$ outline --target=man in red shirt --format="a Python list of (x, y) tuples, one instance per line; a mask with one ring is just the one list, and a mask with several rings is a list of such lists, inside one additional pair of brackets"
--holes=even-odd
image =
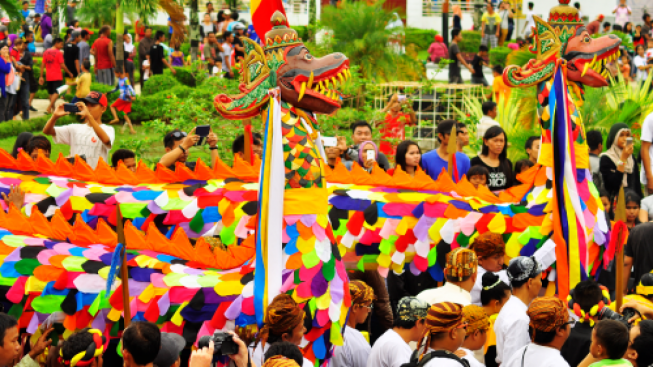
[(63, 85), (63, 76), (61, 70), (63, 69), (70, 78), (73, 78), (72, 74), (65, 65), (63, 55), (61, 51), (64, 44), (62, 38), (56, 37), (53, 42), (53, 47), (47, 50), (43, 54), (43, 64), (46, 66), (41, 68), (40, 73), (39, 84), (42, 85), (44, 84), (43, 72), (46, 68), (46, 80), (50, 103), (46, 111), (46, 114), (50, 114), (55, 106), (54, 106), (59, 94), (57, 89)]
[(599, 32), (602, 20), (603, 22), (604, 16), (600, 13), (595, 20), (591, 22), (587, 25), (586, 29), (590, 35), (596, 34), (599, 33)]
[(97, 79), (99, 83), (111, 86), (114, 85), (115, 78), (113, 70), (116, 66), (115, 57), (113, 53), (113, 43), (110, 38), (111, 30), (111, 26), (105, 25), (100, 29), (99, 34), (100, 37), (94, 42), (91, 49), (91, 53), (96, 59), (95, 67)]
[[(401, 95), (394, 93), (388, 104), (384, 109), (385, 119), (381, 124), (380, 131), (382, 135), (382, 139), (379, 150), (387, 156), (395, 157), (396, 149), (396, 145), (386, 139), (394, 139), (405, 140), (405, 125), (414, 125), (417, 121), (416, 115), (411, 105), (405, 95)], [(406, 106), (406, 112), (401, 110)]]

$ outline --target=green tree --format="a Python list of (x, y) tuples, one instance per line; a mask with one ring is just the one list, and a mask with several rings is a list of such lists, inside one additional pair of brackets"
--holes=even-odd
[(22, 19), (22, 15), (20, 11), (20, 7), (19, 6), (20, 2), (13, 0), (0, 0), (0, 15), (2, 12), (6, 13), (9, 19)]

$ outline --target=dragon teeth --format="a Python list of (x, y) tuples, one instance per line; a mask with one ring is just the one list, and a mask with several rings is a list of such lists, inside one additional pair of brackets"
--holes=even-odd
[(584, 77), (586, 73), (589, 68), (590, 64), (586, 63), (585, 63), (581, 76), (582, 77)]
[(306, 82), (305, 82), (301, 84), (300, 90), (298, 98), (298, 102), (301, 101), (305, 93), (306, 89)]

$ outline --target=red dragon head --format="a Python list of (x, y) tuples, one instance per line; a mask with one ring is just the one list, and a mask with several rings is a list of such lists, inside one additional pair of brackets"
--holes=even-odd
[(241, 83), (239, 88), (242, 93), (236, 96), (218, 95), (214, 101), (214, 107), (225, 117), (231, 119), (245, 119), (258, 115), (269, 101), (268, 90), (279, 86), (281, 93), (281, 100), (297, 108), (320, 114), (331, 114), (341, 107), (342, 97), (338, 89), (350, 76), (348, 57), (340, 53), (333, 53), (320, 58), (314, 57), (298, 36), (296, 31), (287, 27), (285, 18), (281, 12), (274, 12), (271, 21), (273, 28), (264, 36), (265, 44), (264, 48), (247, 38), (243, 38), (246, 56), (241, 63)]
[(609, 73), (606, 64), (616, 60), (619, 55), (619, 46), (621, 42), (620, 38), (615, 35), (608, 35), (598, 38), (592, 38), (584, 27), (579, 27), (574, 36), (571, 37), (564, 48), (561, 57), (567, 61), (568, 74), (568, 79), (591, 87), (601, 87), (609, 85), (607, 80)]

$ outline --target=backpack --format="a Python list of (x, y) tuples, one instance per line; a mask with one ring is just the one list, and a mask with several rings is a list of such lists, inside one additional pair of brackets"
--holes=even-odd
[(460, 358), (454, 354), (443, 350), (438, 350), (430, 352), (424, 355), (421, 361), (418, 361), (418, 354), (419, 350), (415, 350), (412, 354), (409, 362), (401, 365), (401, 367), (422, 367), (426, 365), (431, 359), (436, 358), (443, 358), (455, 360), (460, 363), (464, 367), (470, 367), (469, 362), (465, 360)]

